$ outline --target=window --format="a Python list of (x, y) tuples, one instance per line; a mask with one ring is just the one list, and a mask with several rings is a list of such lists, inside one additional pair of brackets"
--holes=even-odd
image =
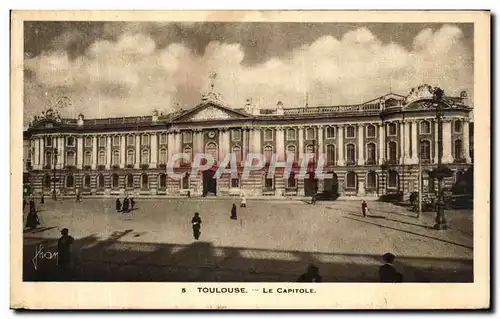
[(231, 188), (239, 188), (240, 186), (239, 178), (231, 178)]
[(159, 162), (159, 164), (166, 164), (167, 162), (167, 150), (165, 148), (161, 148), (163, 149), (160, 149)]
[(376, 136), (376, 128), (375, 126), (370, 124), (370, 125), (367, 126), (366, 131), (367, 129), (366, 134), (366, 136), (369, 138), (375, 138)]
[(142, 174), (141, 177), (141, 188), (145, 190), (145, 189), (149, 189), (149, 182), (148, 175), (144, 174)]
[(51, 177), (49, 175), (45, 175), (43, 178), (43, 187), (46, 188), (50, 188), (51, 186)]
[(101, 150), (100, 152), (99, 150), (98, 157), (98, 165), (105, 165), (106, 158), (105, 155), (105, 151)]
[(264, 141), (272, 141), (273, 139), (273, 131), (270, 129), (265, 129), (264, 134)]
[(355, 173), (351, 171), (347, 173), (346, 178), (346, 188), (348, 188), (355, 189), (357, 186), (357, 177), (356, 173)]
[(85, 146), (88, 147), (92, 147), (93, 142), (93, 138), (91, 137), (85, 137)]
[(135, 139), (133, 135), (128, 135), (127, 138), (127, 145), (131, 146), (135, 145)]
[(75, 153), (72, 151), (68, 151), (66, 154), (66, 162), (68, 166), (74, 166), (75, 164)]
[(233, 130), (232, 132), (231, 130), (232, 140), (235, 141), (240, 141), (241, 139), (241, 131), (239, 130)]
[(399, 178), (398, 173), (392, 170), (391, 170), (389, 171), (388, 172), (388, 178), (387, 176), (388, 182), (388, 188), (398, 188), (398, 182)]
[(267, 163), (269, 163), (272, 157), (273, 150), (272, 146), (268, 146), (270, 145), (264, 147), (264, 156)]
[(287, 188), (293, 189), (297, 188), (297, 184), (296, 180), (295, 175), (292, 171), (287, 181)]
[(218, 159), (218, 149), (216, 144), (212, 142), (211, 142), (206, 145), (206, 153), (211, 155), (214, 159), (216, 162)]
[(82, 186), (86, 189), (92, 188), (91, 187), (91, 179), (89, 175), (85, 175), (83, 181), (84, 186)]
[(388, 160), (393, 162), (394, 163), (396, 162), (397, 158), (397, 146), (396, 142), (392, 141), (388, 143)]
[(167, 142), (167, 135), (163, 133), (161, 134), (160, 135), (160, 144), (166, 144)]
[(187, 158), (183, 158), (183, 162), (186, 163), (191, 163), (192, 159), (192, 151), (191, 147), (187, 146), (184, 149), (183, 153), (187, 154), (188, 156)]
[(296, 140), (296, 133), (295, 129), (291, 128), (290, 128), (288, 129), (287, 130), (287, 140)]
[(143, 149), (141, 155), (141, 164), (146, 165), (144, 164), (149, 164), (149, 150), (147, 149)]
[(113, 136), (113, 146), (119, 146), (120, 144), (120, 136)]
[(127, 165), (132, 165), (134, 164), (135, 156), (134, 157), (135, 153), (134, 150), (130, 149), (127, 152)]
[(149, 145), (149, 135), (142, 135), (141, 137), (141, 141), (142, 145)]
[(190, 132), (183, 132), (182, 135), (182, 139), (184, 143), (191, 143), (192, 141), (192, 133)]
[(366, 159), (368, 163), (366, 164), (375, 164), (376, 158), (376, 144), (374, 143), (368, 143), (366, 146)]
[(97, 177), (97, 188), (100, 189), (104, 189), (105, 187), (105, 180), (103, 175), (101, 174), (100, 173)]
[(346, 129), (346, 138), (355, 138), (356, 134), (355, 133), (355, 127), (353, 126), (348, 126)]
[(66, 184), (65, 182), (66, 188), (73, 188), (74, 186), (74, 177), (72, 175), (68, 175), (67, 177), (66, 175)]
[(101, 147), (105, 147), (106, 143), (106, 137), (99, 137), (98, 142), (98, 146)]
[(112, 188), (118, 188), (119, 186), (119, 176), (117, 174), (113, 174), (111, 180), (112, 178)]
[(390, 123), (387, 125), (388, 131), (388, 135), (393, 136), (397, 135), (397, 127), (396, 123)]
[(455, 120), (454, 123), (454, 132), (457, 133), (461, 133), (462, 131), (462, 122), (459, 120)]
[(366, 186), (367, 189), (375, 189), (377, 186), (377, 175), (374, 171), (370, 171), (367, 175), (367, 179)]
[(117, 166), (115, 165), (119, 165), (120, 161), (120, 152), (118, 150), (114, 150), (116, 151), (113, 151), (112, 161), (112, 165)]
[(420, 142), (420, 159), (425, 160), (430, 160), (431, 156), (431, 145), (430, 141), (426, 140), (424, 140)]
[(273, 189), (273, 178), (271, 177), (266, 177), (265, 182), (265, 189)]
[(315, 139), (315, 129), (313, 128), (307, 128), (306, 131), (306, 138), (307, 140), (311, 140)]
[(425, 193), (433, 193), (434, 191), (434, 179), (430, 177), (430, 175), (428, 171), (424, 171), (423, 173), (422, 171), (422, 192)]
[(50, 152), (46, 152), (45, 155), (45, 167), (47, 168), (51, 168), (52, 166), (52, 153)]
[(461, 159), (463, 158), (462, 145), (462, 140), (458, 139), (454, 141), (454, 158), (457, 159)]
[(422, 121), (420, 125), (420, 133), (423, 134), (430, 134), (431, 132), (431, 126), (429, 121)]
[[(290, 157), (295, 157), (296, 153), (296, 149), (295, 145), (288, 145), (287, 148), (287, 158)], [(294, 159), (295, 161), (295, 158)]]
[(347, 161), (352, 163), (356, 160), (356, 156), (355, 145), (353, 144), (347, 144), (346, 147), (346, 157)]
[(234, 153), (236, 160), (237, 163), (240, 163), (242, 160), (242, 151), (240, 146), (236, 145), (235, 145), (232, 150), (233, 154)]
[(181, 188), (184, 189), (189, 189), (189, 175), (186, 173), (182, 179), (181, 184)]
[(129, 189), (134, 187), (134, 182), (133, 175), (129, 174), (128, 173), (126, 180), (126, 188), (130, 188)]
[(165, 189), (166, 187), (166, 174), (160, 174), (159, 177), (159, 188), (161, 189)]
[(330, 164), (335, 163), (335, 146), (333, 145), (327, 145), (326, 149), (327, 151), (327, 163)]
[(333, 127), (327, 127), (326, 132), (326, 137), (327, 139), (331, 139), (335, 138), (335, 128)]
[(75, 138), (73, 137), (67, 137), (67, 146), (74, 147), (75, 145)]
[(84, 165), (88, 166), (91, 165), (92, 161), (92, 153), (90, 151), (86, 151), (84, 155)]
[(52, 137), (47, 137), (46, 136), (45, 141), (47, 147), (52, 147), (52, 139), (53, 141)]

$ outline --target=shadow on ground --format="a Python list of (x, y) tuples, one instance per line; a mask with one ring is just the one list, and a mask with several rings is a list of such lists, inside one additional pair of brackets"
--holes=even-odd
[[(142, 235), (129, 229), (122, 231), (116, 231), (108, 238), (104, 240), (93, 235), (76, 240), (73, 249), (74, 262), (71, 273), (65, 275), (58, 273), (55, 259), (38, 258), (36, 271), (33, 265), (33, 258), (37, 249), (43, 248), (45, 252), (56, 252), (57, 239), (41, 239), (25, 235), (23, 257), (23, 281), (87, 281), (120, 282), (295, 282), (311, 262), (317, 265), (325, 282), (378, 282), (378, 268), (381, 264), (380, 256), (373, 254), (329, 253), (287, 251), (225, 247), (215, 247), (210, 242), (196, 241), (189, 245), (179, 245), (152, 243), (141, 243), (126, 241), (124, 237), (131, 238)], [(434, 258), (407, 256), (397, 256), (395, 267), (403, 274), (405, 282), (473, 282), (473, 259)]]

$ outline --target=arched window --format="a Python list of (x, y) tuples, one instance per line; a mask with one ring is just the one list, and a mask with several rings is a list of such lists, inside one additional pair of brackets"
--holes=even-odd
[(264, 147), (264, 155), (266, 162), (268, 162), (269, 163), (272, 157), (273, 150), (272, 146), (269, 145)]
[(296, 146), (294, 145), (288, 145), (287, 148), (287, 158), (289, 157), (293, 157), (295, 162), (296, 159), (295, 157), (296, 155)]
[(315, 138), (315, 129), (313, 128), (307, 128), (306, 131), (306, 139), (309, 140), (314, 140)]
[(116, 135), (114, 136), (113, 137), (113, 146), (119, 146), (120, 144), (120, 136)]
[(265, 129), (264, 132), (264, 141), (272, 141), (273, 139), (273, 131), (270, 129)]
[(161, 133), (163, 134), (160, 134), (160, 139), (159, 137), (160, 143), (161, 144), (166, 144), (167, 142), (167, 135), (165, 133)]
[(426, 140), (424, 140), (420, 142), (420, 158), (423, 160), (430, 160), (431, 156), (431, 146), (430, 141)]
[(145, 145), (149, 145), (149, 135), (147, 134), (145, 134), (141, 136), (141, 144), (147, 146)]
[(126, 178), (126, 188), (130, 188), (129, 189), (134, 187), (134, 179), (132, 174), (128, 174)]
[(296, 133), (295, 129), (291, 128), (287, 129), (287, 140), (292, 141), (296, 140)]
[(206, 153), (211, 155), (214, 159), (216, 161), (218, 161), (218, 149), (216, 144), (212, 142), (211, 142), (206, 145)]
[(192, 159), (192, 148), (188, 146), (186, 146), (183, 151), (183, 153), (187, 154), (188, 156), (188, 157), (183, 159), (183, 163), (191, 163)]
[(119, 176), (117, 174), (113, 174), (112, 177), (112, 188), (119, 188)]
[(312, 154), (314, 153), (314, 149), (313, 145), (307, 145), (306, 148), (306, 153)]
[(291, 172), (287, 181), (287, 188), (294, 189), (298, 188), (297, 187), (297, 184), (294, 172)]
[(86, 190), (87, 189), (91, 188), (91, 179), (89, 175), (85, 175), (83, 181), (83, 186)]
[(52, 166), (52, 152), (48, 151), (45, 154), (45, 167), (47, 168), (51, 168)]
[(233, 141), (240, 141), (241, 139), (241, 131), (239, 130), (232, 130), (231, 132), (231, 136)]
[(454, 123), (454, 132), (457, 133), (461, 133), (462, 131), (462, 121), (460, 120), (455, 120)]
[(49, 175), (45, 175), (43, 178), (43, 187), (46, 188), (50, 188), (51, 186), (51, 177)]
[(105, 152), (104, 150), (100, 150), (98, 153), (98, 165), (105, 165)]
[(351, 163), (355, 162), (356, 158), (355, 144), (347, 144), (346, 147), (346, 157), (347, 161)]
[(106, 137), (104, 136), (100, 136), (98, 140), (98, 146), (101, 147), (105, 147), (106, 145)]
[(356, 134), (355, 133), (355, 127), (353, 126), (347, 126), (346, 131), (346, 138), (355, 138)]
[(327, 145), (326, 149), (327, 151), (327, 163), (330, 164), (334, 164), (335, 162), (335, 146), (333, 145)]
[(374, 143), (368, 143), (366, 146), (366, 156), (367, 164), (375, 164), (376, 160), (376, 144)]
[(431, 125), (429, 121), (422, 121), (420, 125), (420, 133), (423, 134), (430, 134), (431, 132)]
[(462, 140), (458, 139), (454, 141), (454, 158), (457, 159), (461, 159), (463, 158), (462, 145)]
[(67, 175), (69, 176), (66, 176), (65, 184), (66, 188), (73, 188), (74, 186), (74, 177), (71, 175)]
[(92, 147), (93, 138), (91, 136), (87, 136), (86, 138), (85, 136), (85, 146), (88, 147)]
[(118, 150), (114, 150), (113, 152), (112, 161), (112, 165), (115, 166), (119, 165), (120, 161), (120, 151)]
[(165, 189), (166, 187), (166, 174), (160, 174), (159, 177), (159, 188), (161, 189)]
[(84, 155), (84, 165), (88, 166), (91, 165), (92, 159), (92, 153), (90, 151), (86, 151)]
[(335, 137), (335, 127), (332, 127), (330, 126), (326, 128), (326, 138), (329, 139), (334, 139)]
[(375, 138), (376, 136), (376, 127), (373, 125), (371, 124), (367, 126), (366, 130), (367, 130), (366, 132), (366, 136), (369, 138)]
[(236, 160), (237, 163), (240, 163), (242, 160), (242, 154), (240, 146), (236, 145), (235, 145), (232, 150), (233, 154), (234, 153)]
[(391, 170), (387, 172), (388, 176), (387, 178), (388, 182), (388, 188), (398, 189), (399, 177), (398, 173), (392, 170)]
[(130, 149), (127, 152), (127, 165), (133, 165), (134, 163), (135, 158), (135, 154), (134, 150)]
[(143, 149), (141, 155), (141, 164), (146, 165), (144, 164), (149, 164), (149, 150), (147, 149)]
[(167, 164), (167, 150), (165, 148), (161, 148), (160, 150), (159, 159), (159, 164)]
[(181, 188), (184, 189), (189, 189), (189, 174), (186, 173), (182, 179), (181, 184)]
[(75, 153), (72, 151), (68, 151), (66, 154), (66, 164), (69, 166), (74, 166), (75, 164)]
[(397, 158), (397, 143), (393, 141), (392, 141), (388, 143), (388, 160), (394, 163), (396, 162)]
[(145, 190), (148, 189), (149, 189), (149, 180), (148, 175), (144, 174), (142, 174), (141, 177), (141, 188)]
[(75, 145), (75, 138), (73, 137), (67, 137), (66, 142), (67, 142), (67, 146), (74, 147)]
[(264, 182), (264, 186), (265, 190), (272, 190), (274, 187), (274, 180), (272, 176), (267, 176), (267, 174)]
[(353, 189), (357, 188), (357, 176), (355, 172), (350, 171), (350, 172), (347, 173), (346, 178), (346, 188), (350, 188)]
[(366, 184), (366, 188), (369, 189), (375, 189), (377, 186), (377, 175), (374, 171), (370, 171), (367, 175)]
[(389, 123), (388, 123), (387, 127), (388, 133), (388, 135), (393, 136), (397, 135), (397, 127), (396, 123), (391, 123), (393, 122)]
[(97, 177), (97, 188), (100, 189), (106, 188), (105, 187), (105, 180), (103, 175), (101, 174), (100, 173)]
[(127, 138), (127, 145), (130, 146), (134, 146), (135, 144), (135, 137), (132, 135), (128, 135)]

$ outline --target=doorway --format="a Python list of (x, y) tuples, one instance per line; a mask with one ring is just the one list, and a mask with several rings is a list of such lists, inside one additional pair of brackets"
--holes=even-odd
[(203, 172), (203, 192), (202, 196), (205, 197), (210, 193), (214, 194), (216, 197), (217, 193), (217, 179), (214, 178), (215, 172), (216, 171), (211, 170), (207, 170)]
[(324, 179), (324, 191), (325, 197), (329, 198), (330, 199), (336, 199), (338, 196), (338, 182), (337, 175), (332, 172), (326, 173), (333, 176), (333, 177)]
[(304, 179), (304, 195), (307, 197), (312, 196), (316, 193), (317, 187), (317, 179), (313, 178), (315, 177), (309, 177), (311, 178)]

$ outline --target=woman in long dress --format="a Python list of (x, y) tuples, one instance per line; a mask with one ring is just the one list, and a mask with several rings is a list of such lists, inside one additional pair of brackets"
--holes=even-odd
[(231, 214), (230, 218), (236, 220), (237, 220), (237, 213), (236, 204), (235, 206), (234, 202), (231, 210)]

